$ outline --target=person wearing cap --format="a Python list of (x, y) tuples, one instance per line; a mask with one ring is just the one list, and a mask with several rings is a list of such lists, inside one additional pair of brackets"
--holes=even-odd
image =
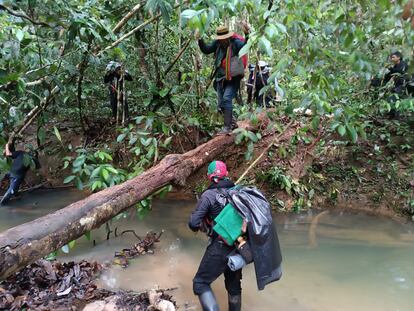
[(235, 250), (235, 246), (230, 246), (224, 243), (212, 229), (214, 219), (218, 216), (226, 203), (226, 193), (236, 185), (228, 178), (228, 173), (226, 165), (221, 161), (214, 161), (209, 164), (207, 175), (211, 183), (207, 190), (203, 192), (199, 200), (195, 209), (192, 213), (189, 220), (189, 226), (191, 230), (195, 232), (200, 231), (205, 232), (209, 238), (209, 242), (193, 281), (193, 288), (194, 294), (198, 296), (203, 310), (206, 311), (215, 311), (219, 310), (215, 296), (211, 288), (211, 283), (215, 281), (221, 274), (224, 274), (225, 287), (228, 293), (228, 299), (229, 311), (241, 311), (241, 284), (242, 270), (231, 271), (227, 264), (227, 257)]
[(11, 198), (17, 194), (20, 187), (25, 177), (28, 170), (33, 166), (37, 169), (41, 168), (38, 159), (38, 155), (37, 151), (30, 150), (32, 152), (18, 151), (14, 151), (14, 146), (10, 147), (9, 144), (6, 144), (4, 153), (6, 157), (9, 157), (13, 159), (11, 168), (5, 177), (8, 177), (10, 182), (9, 187), (5, 194), (1, 200), (0, 205), (5, 205)]
[[(242, 23), (243, 31), (245, 35), (245, 41), (233, 37), (234, 33), (229, 31), (228, 26), (221, 26), (216, 29), (216, 39), (208, 43), (206, 43), (201, 37), (198, 41), (200, 49), (204, 54), (211, 54), (215, 53), (214, 72), (214, 87), (217, 92), (218, 106), (218, 110), (223, 113), (224, 119), (224, 127), (217, 135), (224, 135), (229, 134), (236, 125), (235, 121), (233, 121), (233, 105), (232, 103), (240, 87), (240, 82), (243, 77), (243, 73), (239, 76), (232, 76), (230, 68), (230, 60), (232, 56), (237, 56), (239, 52), (246, 43), (248, 39), (249, 29), (248, 23)], [(196, 35), (197, 39), (199, 35), (197, 31)]]
[(263, 61), (259, 61), (257, 65), (255, 71), (255, 67), (253, 64), (249, 64), (249, 77), (247, 83), (247, 88), (248, 98), (247, 100), (249, 104), (252, 102), (252, 99), (256, 100), (256, 104), (259, 106), (263, 106), (270, 107), (270, 104), (273, 98), (270, 94), (260, 94), (261, 89), (267, 85), (268, 85), (268, 81), (270, 74), (270, 68), (267, 62)]
[[(127, 70), (123, 71), (122, 65), (117, 62), (112, 61), (108, 63), (106, 69), (106, 73), (104, 77), (104, 83), (108, 84), (109, 95), (110, 105), (112, 110), (112, 114), (113, 118), (117, 117), (118, 100), (123, 101), (124, 92), (123, 89), (123, 76), (126, 81), (133, 81), (132, 77)], [(125, 98), (123, 110), (124, 108), (125, 117), (128, 118), (128, 104)], [(118, 99), (118, 91), (120, 95)]]

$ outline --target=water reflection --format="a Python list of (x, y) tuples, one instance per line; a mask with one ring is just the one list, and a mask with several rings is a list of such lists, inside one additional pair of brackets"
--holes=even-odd
[[(276, 215), (276, 219), (284, 257), (283, 267), (284, 273), (282, 280), (269, 286), (262, 292), (257, 291), (252, 264), (244, 270), (243, 281), (243, 310), (290, 310), (294, 311), (313, 310), (317, 311), (348, 310), (356, 311), (363, 310), (397, 310), (404, 311), (412, 310), (412, 292), (414, 288), (414, 266), (412, 262), (414, 255), (414, 238), (412, 226), (398, 224), (388, 219), (352, 213), (329, 212), (322, 214), (318, 212), (311, 212), (299, 215)], [(132, 261), (129, 268), (114, 267), (101, 276), (100, 282), (102, 286), (140, 291), (157, 286), (164, 288), (179, 287), (173, 293), (183, 310), (200, 310), (196, 298), (192, 293), (192, 280), (206, 245), (206, 238), (201, 234), (193, 234), (187, 227), (187, 220), (194, 202), (181, 200), (163, 200), (154, 203), (153, 210), (144, 220), (139, 220), (135, 217), (112, 222), (112, 229), (118, 226), (118, 232), (129, 229), (135, 230), (140, 236), (151, 230), (158, 231), (166, 229), (161, 241), (157, 247), (154, 255), (146, 255)], [(95, 247), (84, 238), (78, 239), (76, 248), (68, 255), (62, 256), (63, 259), (87, 259), (103, 261), (112, 259), (115, 251), (132, 245), (137, 240), (132, 234), (114, 237), (107, 241), (105, 228), (92, 232), (92, 238), (98, 243)], [(213, 285), (222, 309), (226, 310), (226, 296), (222, 278)], [(10, 226), (5, 217), (13, 211), (1, 211), (1, 229)], [(18, 220), (24, 221), (32, 216), (32, 208), (28, 215), (22, 212), (15, 215)], [(60, 199), (51, 197), (52, 201)]]

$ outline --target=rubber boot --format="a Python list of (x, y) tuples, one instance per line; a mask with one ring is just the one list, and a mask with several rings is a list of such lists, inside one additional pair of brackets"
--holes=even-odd
[(241, 311), (241, 295), (230, 295), (229, 293), (228, 298), (228, 310), (231, 311)]
[(212, 290), (210, 290), (205, 292), (200, 295), (199, 296), (200, 303), (203, 311), (219, 311), (219, 307), (217, 303), (216, 299)]
[(230, 135), (232, 130), (232, 109), (226, 109), (223, 111), (224, 119), (224, 126), (222, 130), (217, 133), (217, 135)]

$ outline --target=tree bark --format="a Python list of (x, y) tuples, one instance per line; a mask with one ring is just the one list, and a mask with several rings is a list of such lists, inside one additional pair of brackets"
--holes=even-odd
[[(183, 154), (174, 154), (166, 156), (160, 163), (131, 180), (127, 181), (122, 184), (108, 188), (53, 213), (10, 229), (0, 234), (0, 279), (4, 279), (14, 272), (58, 249), (69, 242), (80, 237), (90, 230), (97, 228), (112, 218), (166, 185), (184, 185), (187, 177), (212, 160), (222, 157), (223, 152), (234, 144), (234, 136), (218, 136), (195, 149)], [(259, 117), (257, 128), (267, 121), (266, 114), (262, 113)], [(253, 126), (247, 122), (239, 122), (239, 126), (252, 130)]]

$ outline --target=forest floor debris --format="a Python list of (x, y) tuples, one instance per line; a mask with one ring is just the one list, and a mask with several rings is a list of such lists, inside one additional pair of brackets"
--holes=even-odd
[(129, 266), (129, 260), (145, 254), (153, 254), (153, 249), (154, 243), (159, 242), (160, 238), (164, 231), (162, 231), (158, 234), (153, 232), (148, 232), (146, 236), (142, 239), (132, 230), (126, 230), (121, 233), (121, 235), (130, 232), (134, 234), (136, 238), (140, 241), (129, 248), (122, 249), (120, 252), (115, 252), (113, 264), (121, 266), (125, 268)]
[[(84, 309), (89, 311), (106, 310), (122, 311), (137, 310), (175, 310), (175, 304), (170, 295), (165, 294), (165, 290), (152, 290), (148, 292), (137, 293), (122, 291), (115, 291), (99, 288), (94, 281), (107, 266), (94, 262), (89, 262), (84, 260), (79, 262), (63, 262), (41, 259), (9, 277), (4, 281), (0, 283), (0, 310), (34, 310), (38, 311), (47, 310), (75, 311)], [(125, 258), (126, 264), (130, 259), (146, 253), (153, 253), (154, 244), (159, 241), (162, 234), (150, 232), (130, 249), (123, 249), (115, 258)]]

